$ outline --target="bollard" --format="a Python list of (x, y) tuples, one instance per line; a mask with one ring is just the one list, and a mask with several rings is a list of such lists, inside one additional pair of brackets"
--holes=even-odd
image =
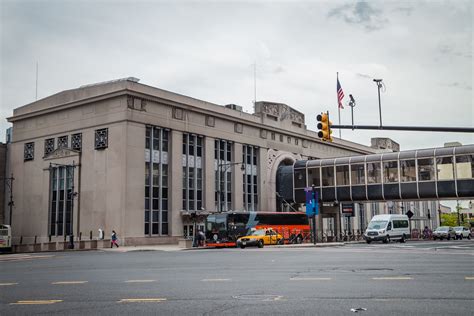
[(93, 237), (92, 236), (92, 231), (90, 231), (90, 239), (91, 241)]
[(48, 238), (49, 238), (49, 242), (51, 242), (51, 235), (49, 235)]
[(69, 238), (68, 250), (69, 249), (74, 249), (74, 235), (70, 235)]
[(20, 236), (20, 245), (21, 245), (23, 240), (23, 236)]
[(81, 241), (82, 237), (82, 232), (79, 232), (79, 241)]
[(35, 234), (34, 242), (35, 246), (37, 243), (37, 237)]

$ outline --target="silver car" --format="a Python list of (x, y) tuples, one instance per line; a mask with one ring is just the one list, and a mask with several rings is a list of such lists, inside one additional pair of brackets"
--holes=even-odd
[(449, 240), (452, 238), (454, 239), (456, 238), (456, 234), (452, 226), (439, 226), (434, 232), (433, 230), (432, 236), (434, 240), (438, 239), (442, 240), (445, 238)]
[(464, 238), (470, 239), (471, 237), (471, 233), (469, 229), (465, 227), (461, 226), (456, 226), (458, 227), (454, 227), (455, 232), (456, 236), (456, 239), (460, 239), (462, 240)]

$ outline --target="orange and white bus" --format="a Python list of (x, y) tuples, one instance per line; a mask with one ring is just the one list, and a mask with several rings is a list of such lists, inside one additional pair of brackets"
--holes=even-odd
[(310, 227), (307, 215), (302, 212), (226, 212), (208, 215), (206, 222), (206, 245), (209, 247), (235, 247), (237, 239), (242, 236), (249, 235), (253, 229), (271, 229), (282, 235), (285, 243), (301, 243), (310, 239)]

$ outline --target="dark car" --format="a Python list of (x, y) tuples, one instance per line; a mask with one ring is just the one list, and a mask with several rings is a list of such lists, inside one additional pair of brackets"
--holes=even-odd
[(436, 229), (432, 234), (434, 240), (438, 239), (442, 240), (445, 238), (448, 240), (452, 239), (451, 238), (455, 239), (456, 237), (456, 233), (453, 227), (447, 226), (441, 226), (437, 228)]

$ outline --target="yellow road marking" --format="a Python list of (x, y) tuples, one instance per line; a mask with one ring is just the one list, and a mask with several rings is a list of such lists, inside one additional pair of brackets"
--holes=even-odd
[(408, 277), (375, 277), (371, 279), (375, 280), (411, 280), (414, 278)]
[(220, 282), (227, 281), (231, 281), (231, 279), (203, 279), (200, 281), (205, 282)]
[(125, 281), (125, 283), (147, 283), (154, 282), (157, 280), (129, 280)]
[(474, 277), (472, 276), (468, 277), (470, 276), (466, 276), (465, 279), (468, 280), (474, 280)]
[(77, 284), (81, 284), (88, 283), (88, 281), (59, 281), (57, 282), (53, 282), (50, 284), (57, 285), (62, 285)]
[(122, 299), (119, 301), (117, 302), (122, 303), (127, 303), (144, 302), (162, 302), (168, 300), (165, 298), (136, 298), (132, 299)]
[(15, 303), (10, 303), (10, 305), (42, 305), (53, 304), (58, 303), (64, 301), (62, 300), (20, 300), (22, 301), (18, 301)]
[(291, 281), (319, 281), (332, 280), (332, 278), (322, 277), (293, 277), (295, 278), (290, 278)]
[(5, 286), (18, 285), (18, 283), (0, 283), (0, 286)]

